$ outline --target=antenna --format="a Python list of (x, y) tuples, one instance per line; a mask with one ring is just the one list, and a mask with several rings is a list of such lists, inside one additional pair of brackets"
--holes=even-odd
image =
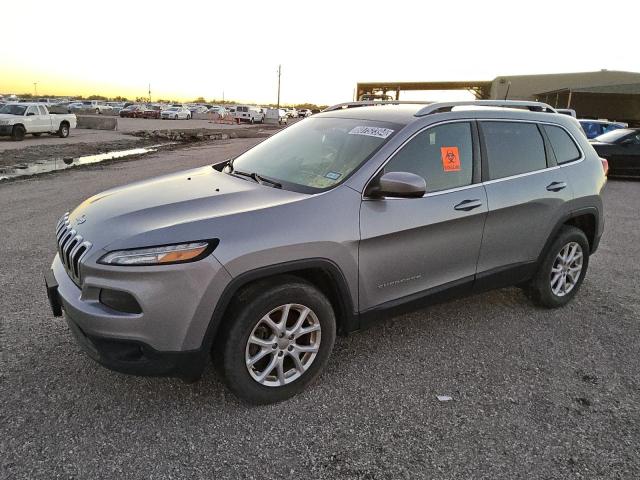
[(507, 89), (505, 95), (504, 100), (507, 100), (508, 98), (510, 88), (511, 84), (511, 81), (509, 81), (507, 85)]

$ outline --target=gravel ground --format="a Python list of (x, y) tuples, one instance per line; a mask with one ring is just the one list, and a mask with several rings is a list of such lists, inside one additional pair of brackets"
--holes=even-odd
[[(610, 181), (606, 190), (607, 230), (582, 289), (572, 305), (554, 312), (533, 307), (517, 289), (506, 289), (444, 304), (378, 324), (368, 330), (339, 339), (325, 374), (301, 396), (275, 406), (251, 407), (242, 404), (226, 391), (211, 367), (201, 381), (190, 386), (178, 380), (129, 377), (108, 371), (87, 358), (73, 341), (63, 321), (50, 315), (41, 275), (54, 254), (53, 229), (58, 216), (92, 194), (120, 183), (223, 159), (259, 141), (247, 139), (174, 151), (131, 161), (80, 169), (0, 186), (0, 223), (2, 230), (0, 289), (2, 300), (0, 430), (0, 478), (23, 479), (215, 478), (492, 479), (629, 479), (640, 478), (640, 362), (638, 358), (640, 305), (640, 236), (639, 223), (640, 191), (638, 182)], [(440, 403), (435, 395), (450, 395), (453, 400)]]

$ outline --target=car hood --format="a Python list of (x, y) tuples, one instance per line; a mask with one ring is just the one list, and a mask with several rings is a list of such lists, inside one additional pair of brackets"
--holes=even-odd
[(214, 238), (222, 233), (215, 230), (215, 219), (273, 207), (307, 198), (309, 195), (273, 188), (219, 172), (209, 166), (150, 179), (108, 190), (89, 198), (72, 211), (69, 217), (70, 226), (96, 247), (113, 249), (141, 247)]
[(20, 115), (4, 114), (0, 114), (0, 120), (14, 120), (23, 116)]

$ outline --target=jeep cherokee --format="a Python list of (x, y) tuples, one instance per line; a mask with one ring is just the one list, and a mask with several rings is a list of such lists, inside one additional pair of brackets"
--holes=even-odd
[(359, 330), (372, 321), (448, 298), (511, 285), (520, 285), (534, 302), (550, 308), (563, 306), (576, 295), (604, 230), (601, 193), (606, 181), (601, 161), (573, 119), (556, 113), (550, 106), (534, 102), (481, 101), (419, 104), (357, 102), (337, 105), (281, 131), (231, 161), (142, 181), (96, 194), (59, 219), (56, 231), (58, 252), (45, 276), (51, 307), (58, 317), (64, 312), (70, 328), (90, 356), (108, 368), (125, 373), (174, 376), (193, 381), (200, 377), (211, 354), (231, 390), (245, 401), (261, 404), (283, 400), (299, 392), (320, 374), (330, 355), (336, 334)]

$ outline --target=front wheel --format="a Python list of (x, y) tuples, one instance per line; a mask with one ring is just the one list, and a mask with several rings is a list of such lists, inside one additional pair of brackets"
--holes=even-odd
[(583, 231), (573, 226), (564, 226), (549, 249), (527, 289), (529, 295), (535, 303), (550, 308), (556, 308), (566, 305), (577, 293), (584, 279), (588, 267), (590, 250), (589, 243)]
[(327, 362), (333, 347), (336, 332), (335, 317), (331, 303), (317, 288), (301, 279), (287, 276), (279, 278), (275, 287), (276, 279), (266, 282), (260, 282), (243, 291), (235, 301), (228, 328), (216, 354), (227, 385), (241, 399), (254, 404), (266, 404), (285, 400), (299, 393), (320, 374)]

